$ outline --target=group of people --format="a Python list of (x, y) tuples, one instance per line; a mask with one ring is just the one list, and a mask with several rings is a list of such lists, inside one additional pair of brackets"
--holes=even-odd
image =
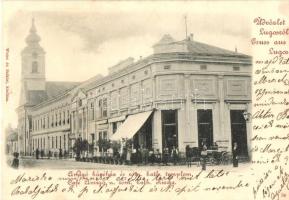
[(52, 152), (50, 149), (47, 154), (47, 155), (46, 154), (45, 156), (45, 152), (42, 148), (42, 150), (40, 150), (37, 148), (36, 147), (35, 154), (36, 159), (42, 158), (42, 159), (46, 156), (48, 157), (46, 158), (50, 159), (52, 157), (58, 157), (60, 159), (64, 157), (67, 157), (67, 153), (65, 150), (63, 154), (63, 150), (60, 148), (57, 153), (56, 151)]
[[(134, 163), (135, 164), (162, 163), (167, 166), (170, 161), (175, 165), (177, 164), (179, 157), (179, 153), (178, 149), (174, 145), (170, 150), (167, 146), (163, 150), (163, 154), (159, 153), (159, 149), (153, 150), (149, 150), (142, 146), (139, 148), (134, 149), (123, 146), (119, 151), (116, 149), (112, 149), (112, 154), (114, 158), (122, 163), (130, 164)], [(206, 143), (202, 143), (202, 145), (200, 148), (200, 161), (202, 168), (202, 170), (206, 170), (206, 161), (208, 153), (207, 152), (207, 147)], [(238, 156), (239, 152), (237, 142), (234, 142), (233, 145), (232, 153), (233, 167), (238, 167), (238, 162), (239, 158)], [(193, 151), (188, 144), (185, 149), (186, 162), (188, 167), (191, 167), (192, 163), (192, 157)], [(19, 164), (19, 158), (18, 160), (19, 153), (15, 152), (13, 161), (11, 166), (14, 168), (18, 168)], [(43, 158), (44, 156), (44, 150), (40, 150), (37, 148), (35, 152), (36, 159)], [(59, 149), (58, 157), (61, 159), (64, 155), (65, 158), (67, 156), (67, 152), (62, 153), (62, 149)], [(211, 149), (218, 150), (218, 146), (215, 142)], [(48, 158), (52, 157), (52, 153), (49, 149)]]
[(44, 156), (44, 150), (39, 150), (38, 147), (35, 151), (36, 160), (37, 159), (45, 157)]
[[(174, 145), (170, 148), (166, 147), (163, 149), (162, 153), (157, 149), (147, 149), (142, 146), (134, 148), (131, 146), (123, 146), (119, 149), (113, 149), (111, 153), (114, 159), (120, 161), (120, 163), (131, 164), (148, 164), (161, 163), (164, 165), (168, 165), (168, 163), (173, 163), (175, 166), (179, 161), (181, 157), (178, 149)], [(185, 151), (185, 155), (187, 166), (190, 167), (192, 166), (192, 157), (199, 156), (199, 160), (202, 167), (202, 170), (206, 170), (206, 166), (208, 157), (208, 149), (207, 145), (204, 141), (199, 148), (193, 148), (188, 145), (186, 146)], [(233, 147), (232, 154), (233, 166), (238, 168), (238, 146), (236, 142), (234, 142)], [(216, 142), (209, 148), (212, 150), (218, 150), (218, 145)], [(197, 149), (197, 152), (194, 152), (195, 149)]]
[(161, 162), (165, 165), (168, 165), (169, 162), (171, 162), (175, 165), (176, 165), (179, 159), (179, 154), (178, 147), (177, 149), (174, 145), (170, 150), (168, 147), (166, 147), (163, 149), (163, 153), (161, 156), (161, 154), (158, 149), (157, 149), (156, 153), (152, 152), (151, 154), (151, 158), (152, 162), (156, 162), (155, 161), (159, 163)]
[(112, 154), (114, 159), (118, 160), (122, 163), (129, 164), (147, 164), (162, 163), (165, 165), (169, 165), (167, 164), (171, 161), (176, 165), (178, 161), (178, 158), (179, 154), (178, 149), (174, 146), (170, 149), (166, 147), (163, 149), (163, 153), (160, 152), (159, 149), (150, 149), (146, 148), (141, 145), (140, 147), (136, 146), (138, 147), (133, 148), (129, 146), (123, 146), (119, 149), (113, 149), (113, 150)]
[[(203, 141), (201, 144), (199, 151), (200, 155), (200, 163), (202, 167), (202, 170), (206, 170), (206, 163), (208, 155), (208, 151), (207, 144)], [(237, 142), (234, 142), (233, 144), (232, 155), (233, 167), (238, 167), (238, 163), (239, 159), (238, 154), (239, 156), (239, 151)], [(192, 161), (193, 152), (191, 151), (193, 150), (188, 144), (185, 149), (186, 153), (186, 162), (188, 167), (191, 167)], [(218, 150), (218, 145), (216, 142), (211, 146), (211, 150)]]

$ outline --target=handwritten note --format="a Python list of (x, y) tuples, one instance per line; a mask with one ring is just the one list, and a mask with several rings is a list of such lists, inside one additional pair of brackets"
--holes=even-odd
[[(3, 159), (1, 195), (0, 200), (41, 200), (118, 199), (156, 200), (163, 199), (262, 200), (289, 200), (289, 194), (289, 16), (289, 3), (284, 1), (246, 2), (237, 2), (233, 4), (226, 1), (214, 3), (209, 1), (201, 2), (143, 2), (141, 6), (132, 2), (112, 3), (88, 1), (82, 2), (73, 1), (57, 3), (53, 1), (38, 2), (4, 1), (3, 20), (4, 41), (3, 46), (3, 90), (6, 94), (3, 100), (7, 106), (9, 122), (23, 121), (24, 126), (18, 126), (25, 133), (19, 146), (26, 145), (31, 149), (29, 126), (25, 127), (24, 117), (27, 113), (18, 108), (19, 118), (14, 120), (13, 113), (18, 105), (17, 92), (20, 92), (20, 81), (21, 67), (28, 68), (31, 63), (21, 57), (20, 53), (24, 46), (31, 38), (24, 39), (22, 32), (27, 33), (28, 22), (34, 16), (37, 26), (37, 32), (42, 39), (43, 51), (47, 52), (45, 66), (49, 74), (46, 81), (60, 80), (56, 74), (67, 74), (73, 77), (85, 77), (81, 72), (97, 74), (89, 70), (98, 68), (101, 72), (104, 68), (125, 55), (141, 58), (137, 62), (141, 63), (147, 51), (144, 41), (157, 42), (160, 34), (171, 34), (176, 40), (186, 42), (182, 37), (192, 32), (188, 40), (195, 43), (204, 39), (225, 45), (220, 48), (233, 49), (236, 38), (240, 39), (235, 50), (253, 56), (252, 87), (252, 109), (247, 109), (248, 119), (245, 124), (253, 130), (247, 132), (248, 144), (250, 151), (250, 161), (245, 163), (240, 160), (238, 169), (233, 167), (231, 161), (218, 165), (207, 165), (207, 170), (203, 171), (196, 161), (191, 168), (184, 166), (139, 166), (115, 165), (100, 163), (90, 163), (91, 169), (79, 169), (73, 165), (74, 159), (60, 164), (72, 162), (72, 166), (59, 170), (23, 167), (22, 165), (16, 170), (4, 164), (14, 158)], [(225, 87), (203, 103), (213, 108), (212, 117), (214, 133), (219, 129), (225, 131), (219, 134), (231, 134), (229, 129), (230, 123), (224, 124), (227, 120), (219, 124), (215, 123), (218, 116), (215, 111), (219, 106), (214, 96), (227, 92)], [(213, 56), (215, 60), (203, 69), (201, 65), (198, 73), (202, 78), (204, 73), (218, 73), (219, 56)], [(179, 123), (177, 125), (197, 129), (198, 125), (194, 123), (196, 115), (187, 111), (187, 107), (179, 114), (191, 120), (187, 123)], [(181, 42), (173, 42), (175, 46), (170, 47), (169, 51), (182, 49), (187, 53), (187, 47)], [(195, 139), (188, 135), (180, 135), (179, 141), (198, 141), (197, 130)], [(153, 81), (156, 86), (151, 88), (151, 97), (157, 93), (159, 79), (154, 76)], [(174, 40), (168, 35), (157, 44), (159, 47)], [(94, 128), (103, 125), (96, 123), (86, 128), (88, 137)], [(184, 59), (179, 66), (187, 74), (188, 61)], [(164, 60), (172, 64), (165, 73), (174, 73), (174, 60)], [(237, 103), (233, 99), (227, 102), (222, 98), (223, 107)], [(29, 59), (42, 59), (42, 55), (29, 53)], [(232, 68), (232, 74), (243, 73), (242, 68), (236, 65), (237, 72)], [(185, 87), (190, 87), (189, 81), (178, 78), (177, 82), (184, 82)], [(49, 158), (49, 164), (54, 165), (57, 158)], [(147, 87), (146, 78), (139, 83), (143, 87)], [(124, 84), (135, 84), (134, 80), (124, 80)], [(21, 154), (19, 159), (28, 159), (32, 164), (34, 157), (23, 158)], [(115, 87), (114, 83), (103, 88), (104, 92), (110, 87)], [(34, 79), (42, 78), (32, 71)], [(244, 23), (251, 23), (251, 34), (248, 27)], [(158, 70), (158, 65), (152, 65), (152, 70)], [(134, 51), (133, 43), (137, 43), (137, 51)], [(226, 83), (221, 78), (216, 84)], [(185, 98), (179, 102), (187, 102), (189, 98)], [(70, 139), (62, 137), (59, 142)], [(36, 162), (47, 162), (44, 158)], [(171, 102), (173, 108), (178, 102)], [(43, 63), (38, 62), (38, 67), (42, 67)], [(157, 126), (156, 130), (162, 132), (161, 128)], [(244, 41), (245, 50), (240, 44)], [(64, 69), (69, 69), (69, 73), (65, 73)], [(224, 144), (233, 142), (225, 140)], [(153, 123), (159, 120), (152, 118)], [(230, 151), (227, 157), (232, 158)], [(76, 61), (69, 59), (74, 56)], [(180, 57), (186, 57), (182, 52)], [(133, 78), (138, 78), (138, 72)], [(160, 105), (164, 103), (153, 101)], [(18, 97), (25, 99), (25, 95)], [(217, 140), (213, 134), (213, 141)], [(80, 166), (88, 164), (83, 162)], [(41, 38), (36, 37), (36, 42)], [(32, 26), (30, 33), (34, 31)], [(252, 53), (249, 53), (251, 45)], [(206, 52), (206, 48), (200, 50)], [(192, 86), (196, 85), (194, 80)]]
[(152, 170), (144, 171), (126, 170), (122, 171), (102, 170), (76, 170), (66, 171), (61, 175), (56, 176), (51, 172), (47, 171), (31, 175), (25, 172), (16, 174), (10, 182), (9, 196), (14, 199), (43, 199), (50, 197), (68, 196), (75, 199), (83, 199), (92, 197), (103, 198), (118, 198), (122, 195), (133, 193), (151, 195), (169, 194), (171, 198), (182, 197), (189, 194), (219, 194), (223, 192), (237, 192), (252, 191), (247, 195), (249, 199), (269, 199), (273, 200), (288, 199), (289, 181), (289, 87), (289, 63), (288, 42), (289, 35), (288, 20), (281, 18), (264, 18), (257, 16), (252, 22), (254, 29), (251, 40), (251, 45), (255, 51), (254, 55), (253, 88), (253, 111), (250, 118), (253, 130), (251, 138), (252, 144), (251, 153), (252, 157), (250, 169), (245, 169), (243, 174), (234, 172), (231, 166), (218, 166), (204, 172), (199, 168), (193, 171), (185, 170)]
[(252, 145), (252, 149), (253, 157), (252, 162), (255, 167), (255, 171), (258, 178), (252, 186), (252, 189), (255, 199), (272, 199), (270, 200), (288, 199), (289, 179), (289, 165), (288, 161), (289, 147), (289, 61), (288, 45), (289, 31), (288, 21), (283, 18), (265, 18), (257, 16), (253, 21), (254, 31), (252, 36), (251, 43), (256, 52), (254, 59), (254, 68), (253, 93), (255, 96), (255, 100), (253, 104), (252, 122), (253, 126)]
[[(121, 193), (125, 193), (129, 192), (136, 193), (170, 193), (174, 196), (178, 196), (186, 193), (209, 192), (218, 192), (232, 190), (236, 190), (249, 187), (249, 183), (242, 178), (233, 180), (229, 182), (223, 182), (230, 176), (230, 172), (223, 169), (215, 169), (207, 171), (202, 171), (200, 170), (192, 172), (182, 171), (174, 171), (152, 170), (144, 172), (130, 171), (123, 171), (119, 172), (104, 170), (106, 171), (84, 170), (75, 170), (69, 171), (64, 175), (55, 179), (49, 174), (45, 172), (39, 176), (31, 176), (25, 173), (20, 174), (13, 178), (10, 184), (12, 186), (11, 197), (20, 197), (32, 199), (37, 199), (50, 194), (70, 194), (74, 197), (81, 198), (85, 198), (89, 196), (99, 196), (112, 197)], [(204, 183), (206, 182), (210, 182), (210, 184)]]

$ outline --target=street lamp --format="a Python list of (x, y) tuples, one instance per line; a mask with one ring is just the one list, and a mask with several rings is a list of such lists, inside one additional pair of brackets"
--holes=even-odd
[(195, 105), (195, 109), (197, 109), (197, 98), (200, 97), (200, 93), (199, 95), (198, 90), (196, 87), (193, 91), (191, 96), (192, 96), (193, 99), (194, 97)]
[(246, 111), (245, 111), (242, 113), (245, 120), (246, 121), (250, 121), (252, 115), (250, 115), (252, 114)]
[(206, 106), (205, 97), (203, 100), (203, 109), (206, 110)]
[(146, 103), (145, 102), (145, 96), (144, 98), (145, 93), (145, 89), (143, 87), (141, 90), (141, 94), (142, 104)]
[(174, 96), (176, 95), (172, 94), (171, 97), (171, 110), (174, 110)]
[(182, 108), (180, 108), (183, 112), (185, 110), (184, 106), (185, 108), (185, 102), (186, 96), (182, 94), (180, 100), (180, 107)]

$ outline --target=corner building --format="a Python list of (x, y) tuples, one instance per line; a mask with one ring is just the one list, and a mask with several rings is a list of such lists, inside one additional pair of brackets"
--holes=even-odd
[[(141, 146), (151, 149), (158, 149), (161, 153), (164, 147), (171, 149), (174, 145), (183, 153), (187, 144), (193, 147), (199, 147), (203, 141), (210, 147), (216, 141), (220, 149), (231, 151), (233, 142), (237, 142), (242, 156), (248, 157), (250, 146), (249, 140), (251, 133), (250, 122), (244, 119), (243, 112), (251, 112), (251, 82), (252, 58), (246, 55), (195, 41), (192, 36), (180, 41), (176, 41), (169, 35), (164, 35), (158, 43), (153, 46), (153, 54), (135, 61), (131, 57), (109, 68), (109, 74), (105, 77), (98, 75), (81, 83), (54, 83), (45, 81), (45, 63), (40, 60), (39, 71), (35, 74), (33, 68), (35, 50), (40, 56), (39, 60), (44, 58), (43, 48), (32, 48), (28, 45), (27, 55), (22, 54), (23, 60), (27, 57), (26, 66), (32, 68), (27, 71), (29, 77), (22, 73), (22, 79), (23, 85), (22, 94), (30, 94), (30, 99), (22, 100), (18, 109), (19, 119), (19, 131), (20, 151), (24, 154), (31, 154), (36, 148), (56, 151), (60, 148), (70, 152), (76, 138), (80, 137), (87, 140), (95, 145), (95, 151), (99, 151), (96, 144), (99, 139), (121, 140), (123, 138), (132, 138), (134, 146)], [(26, 83), (35, 83), (34, 79), (41, 83), (29, 88)], [(30, 34), (36, 34), (34, 24), (30, 30)]]

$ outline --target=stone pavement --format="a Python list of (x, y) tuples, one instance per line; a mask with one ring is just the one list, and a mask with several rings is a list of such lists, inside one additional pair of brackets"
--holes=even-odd
[[(169, 166), (165, 166), (157, 164), (151, 165), (150, 164), (146, 165), (118, 165), (98, 163), (86, 162), (77, 162), (73, 159), (40, 159), (36, 160), (35, 158), (29, 157), (20, 158), (20, 164), (19, 169), (28, 169), (32, 168), (47, 169), (86, 169), (109, 170), (135, 170), (133, 169), (142, 170), (153, 170), (157, 169), (174, 170), (183, 170), (185, 169), (200, 170), (202, 166), (198, 166), (197, 163), (193, 163), (191, 168), (189, 168), (185, 165), (177, 165), (175, 166), (171, 164)], [(207, 170), (216, 169), (225, 169), (231, 171), (239, 170), (244, 167), (246, 168), (250, 167), (250, 163), (240, 163), (239, 168), (235, 168), (231, 165), (207, 165)], [(13, 160), (9, 160), (8, 163), (9, 164)]]

